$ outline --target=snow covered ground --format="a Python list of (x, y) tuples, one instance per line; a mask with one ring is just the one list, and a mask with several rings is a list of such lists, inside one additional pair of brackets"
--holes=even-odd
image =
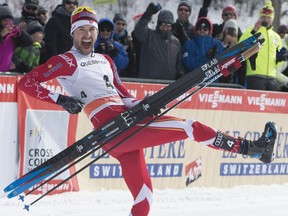
[[(288, 209), (288, 183), (283, 185), (257, 186), (239, 186), (227, 189), (209, 188), (188, 188), (180, 190), (174, 190), (170, 189), (162, 190), (156, 190), (154, 194), (154, 202), (149, 216), (173, 216), (177, 215), (186, 216), (282, 216), (287, 215)], [(48, 196), (44, 198), (37, 203), (30, 207), (30, 213), (23, 209), (23, 204), (17, 198), (9, 200), (4, 197), (0, 198), (0, 215), (3, 216), (99, 216), (128, 216), (132, 201), (131, 194), (127, 191), (109, 191), (105, 190), (97, 192), (87, 192), (67, 193), (58, 195)], [(34, 195), (29, 198), (30, 203), (39, 196)]]

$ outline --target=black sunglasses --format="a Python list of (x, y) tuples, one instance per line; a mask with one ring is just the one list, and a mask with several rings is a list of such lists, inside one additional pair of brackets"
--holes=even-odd
[(171, 23), (161, 22), (160, 21), (159, 25), (162, 26), (172, 27), (172, 24)]
[(112, 30), (113, 29), (102, 28), (104, 29), (100, 29), (99, 28), (100, 32), (106, 32), (104, 31), (108, 32), (111, 32)]
[(68, 1), (67, 1), (64, 3), (69, 5), (73, 4), (74, 5), (78, 5), (78, 2)]
[(37, 7), (33, 6), (28, 6), (30, 5), (24, 7), (28, 10), (31, 10), (36, 11), (37, 9)]

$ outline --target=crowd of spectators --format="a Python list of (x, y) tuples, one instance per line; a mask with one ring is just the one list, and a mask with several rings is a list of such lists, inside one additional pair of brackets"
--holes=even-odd
[[(288, 66), (287, 62), (288, 32), (288, 25), (282, 24), (277, 31), (273, 31), (274, 11), (271, 1), (267, 1), (259, 11), (259, 19), (250, 27), (242, 31), (237, 22), (238, 13), (235, 5), (228, 5), (224, 7), (221, 14), (223, 23), (212, 23), (208, 16), (212, 0), (203, 0), (203, 4), (199, 11), (195, 26), (190, 20), (193, 4), (191, 0), (180, 0), (177, 9), (177, 18), (174, 19), (172, 11), (162, 8), (160, 4), (149, 3), (146, 10), (134, 17), (135, 26), (130, 35), (127, 29), (127, 21), (125, 15), (117, 12), (112, 19), (105, 17), (99, 17), (98, 23), (99, 29), (98, 39), (94, 45), (94, 52), (108, 54), (116, 64), (120, 77), (129, 77), (146, 79), (175, 80), (190, 72), (218, 54), (234, 46), (239, 42), (260, 31), (265, 40), (256, 58), (252, 58), (242, 64), (240, 69), (227, 77), (221, 77), (217, 82), (221, 83), (240, 84), (245, 88), (262, 90), (287, 91), (288, 87)], [(13, 71), (25, 73), (45, 62), (53, 56), (70, 50), (73, 45), (70, 33), (71, 26), (70, 21), (72, 12), (79, 6), (78, 0), (64, 0), (50, 12), (39, 4), (39, 0), (24, 0), (20, 17), (14, 17), (11, 8), (8, 4), (0, 5), (0, 72)], [(151, 28), (150, 24), (154, 15), (157, 15), (156, 29)]]

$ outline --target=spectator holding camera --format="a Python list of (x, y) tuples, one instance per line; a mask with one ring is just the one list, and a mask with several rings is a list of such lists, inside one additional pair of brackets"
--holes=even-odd
[(113, 21), (107, 18), (103, 18), (99, 20), (98, 26), (99, 30), (99, 34), (94, 46), (94, 52), (97, 53), (105, 54), (111, 57), (117, 67), (119, 75), (121, 76), (122, 69), (123, 70), (125, 70), (128, 64), (129, 60), (128, 55), (126, 51), (124, 46), (120, 43), (116, 41), (113, 40), (114, 32), (114, 25)]
[[(237, 21), (234, 19), (230, 19), (226, 21), (223, 27), (222, 33), (219, 36), (219, 40), (221, 41), (224, 48), (227, 49), (234, 47), (238, 42), (238, 28)], [(229, 76), (223, 76), (218, 79), (220, 83), (232, 83), (237, 82), (233, 80), (239, 77), (235, 76), (236, 75), (238, 75), (237, 71), (232, 74), (227, 75)], [(245, 75), (244, 78), (245, 80)]]
[(196, 31), (196, 35), (193, 39), (186, 41), (183, 47), (183, 61), (185, 68), (189, 71), (193, 70), (206, 62), (211, 59), (218, 54), (224, 51), (224, 48), (222, 44), (219, 40), (214, 39), (212, 36), (212, 31), (213, 29), (211, 21), (207, 18), (206, 17), (202, 17), (197, 20), (195, 27)]
[[(174, 20), (172, 12), (167, 10), (161, 10), (161, 5), (159, 4), (150, 3), (147, 8), (143, 15), (135, 26), (134, 33), (136, 37), (141, 44), (139, 75), (138, 77), (142, 78), (151, 79), (174, 80), (180, 77), (185, 74), (185, 70), (182, 63), (182, 52), (181, 45), (179, 41), (176, 37), (172, 35), (172, 27)], [(159, 12), (157, 21), (157, 25), (155, 30), (150, 29), (148, 25), (152, 18), (152, 16)]]
[(18, 26), (14, 24), (14, 17), (12, 11), (10, 7), (6, 5), (4, 6), (0, 5), (0, 51), (1, 49), (0, 56), (0, 71), (2, 72), (6, 72), (16, 68), (12, 62), (12, 59), (14, 51), (15, 48), (21, 46), (28, 46), (32, 45), (32, 40), (30, 36), (24, 31), (21, 31)]
[(246, 75), (247, 87), (248, 89), (267, 90), (275, 91), (279, 90), (279, 88), (276, 79), (276, 69), (279, 64), (283, 61), (283, 57), (280, 51), (282, 47), (281, 37), (273, 30), (272, 24), (274, 20), (274, 9), (271, 1), (267, 1), (264, 6), (260, 10), (259, 17), (261, 18), (255, 23), (253, 27), (248, 28), (243, 34), (239, 40), (242, 41), (256, 33), (260, 32), (265, 40), (260, 50), (257, 55), (257, 57), (255, 56), (246, 61)]

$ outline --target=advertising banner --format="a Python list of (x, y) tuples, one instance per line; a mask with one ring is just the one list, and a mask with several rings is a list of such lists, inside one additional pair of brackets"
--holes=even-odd
[[(149, 172), (152, 178), (154, 187), (159, 189), (168, 188), (179, 188), (195, 186), (216, 187), (230, 187), (238, 185), (280, 184), (288, 182), (288, 127), (287, 123), (288, 101), (288, 94), (279, 92), (268, 92), (236, 89), (212, 88), (206, 88), (190, 97), (167, 114), (187, 119), (191, 119), (199, 121), (207, 125), (225, 132), (235, 137), (241, 137), (246, 139), (255, 140), (260, 137), (264, 129), (265, 123), (269, 121), (273, 121), (277, 124), (278, 132), (275, 147), (275, 160), (270, 164), (264, 164), (256, 159), (248, 158), (244, 156), (228, 152), (211, 149), (192, 140), (182, 140), (150, 148), (144, 149)], [(102, 188), (111, 189), (127, 189), (121, 174), (121, 168), (116, 160), (109, 156), (106, 156), (90, 166), (89, 169), (84, 170), (78, 177), (81, 190), (98, 190)], [(159, 84), (125, 83), (131, 94), (140, 100), (147, 94), (153, 94), (165, 86)], [(77, 140), (92, 130), (91, 124), (82, 113), (79, 117), (79, 124), (88, 127), (81, 127), (81, 130), (77, 130)], [(79, 168), (94, 159), (104, 151), (97, 151), (90, 158), (83, 161), (78, 165)], [(189, 92), (183, 95), (169, 105), (170, 106), (189, 94)]]
[[(18, 103), (22, 105), (19, 108), (20, 143), (20, 175), (22, 175), (38, 166), (64, 149), (68, 147), (68, 145), (74, 143), (77, 125), (77, 115), (69, 115), (69, 113), (57, 105), (37, 100), (19, 90), (18, 95)], [(62, 180), (68, 177), (75, 172), (75, 167), (71, 167), (71, 168), (35, 191), (34, 194), (43, 194), (52, 188)], [(52, 192), (51, 194), (64, 192), (67, 191), (79, 191), (77, 179), (78, 178), (74, 177)], [(56, 80), (45, 83), (45, 87), (59, 93), (65, 94)]]
[(0, 145), (1, 149), (0, 154), (0, 188), (2, 188), (15, 179), (17, 175), (16, 171), (18, 167), (17, 163), (18, 161), (18, 127), (17, 96), (17, 78), (14, 76), (0, 76), (0, 140), (1, 138)]

